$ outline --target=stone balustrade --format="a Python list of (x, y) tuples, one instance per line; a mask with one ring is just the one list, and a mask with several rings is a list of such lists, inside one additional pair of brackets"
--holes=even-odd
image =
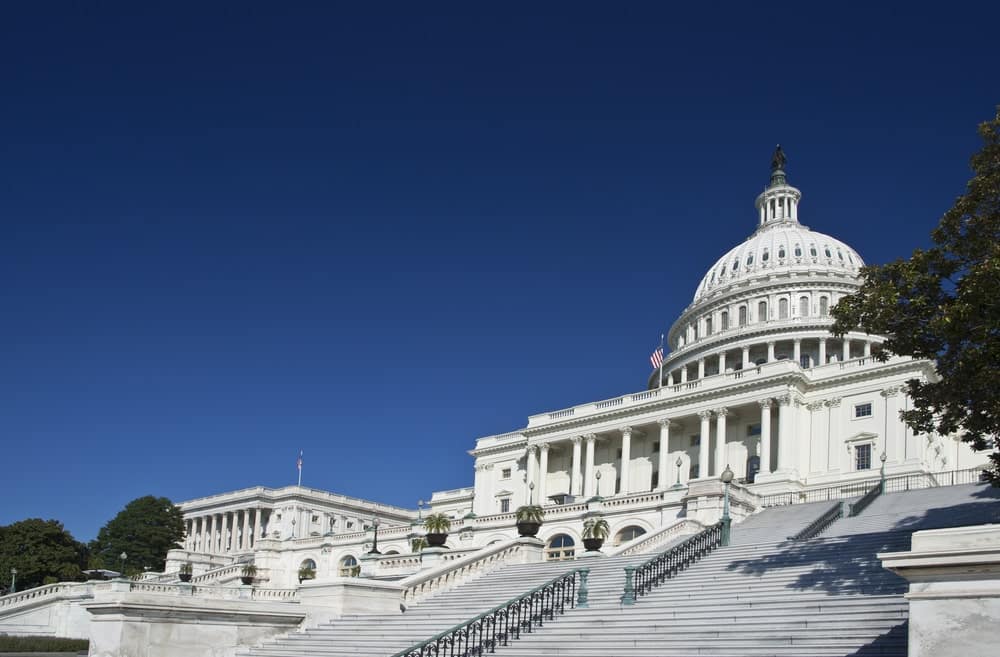
[(653, 532), (642, 535), (618, 547), (607, 550), (608, 554), (614, 556), (628, 556), (649, 553), (681, 536), (697, 533), (705, 528), (704, 524), (692, 519), (682, 518)]

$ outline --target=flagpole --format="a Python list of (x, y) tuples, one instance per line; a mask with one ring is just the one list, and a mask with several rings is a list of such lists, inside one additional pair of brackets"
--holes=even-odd
[[(662, 388), (663, 380), (663, 366), (662, 361), (658, 370), (658, 388)], [(661, 341), (660, 346), (661, 354), (664, 344), (664, 340), (665, 334), (661, 333)]]
[(298, 487), (301, 487), (302, 474), (303, 458), (303, 452), (304, 451), (300, 450), (300, 455), (297, 462), (298, 476)]

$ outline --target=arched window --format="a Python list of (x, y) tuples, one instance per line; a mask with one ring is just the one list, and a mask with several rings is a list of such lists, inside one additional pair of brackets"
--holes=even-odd
[(708, 336), (712, 335), (713, 329), (713, 323), (712, 318), (713, 317), (709, 316), (705, 318), (705, 335)]
[(729, 318), (728, 311), (722, 311), (720, 315), (720, 330), (727, 330), (729, 327)]
[(739, 326), (743, 327), (747, 325), (747, 306), (740, 306), (738, 312), (738, 318)]
[(557, 534), (551, 538), (545, 550), (546, 560), (550, 561), (573, 560), (575, 555), (575, 542), (571, 536), (564, 534)]
[(749, 253), (747, 257), (746, 262), (746, 266), (749, 268), (753, 263), (754, 257), (753, 253)]
[(713, 270), (710, 277), (709, 284), (709, 285), (714, 284), (715, 280), (716, 272)]
[(766, 263), (769, 259), (769, 253), (768, 249), (764, 249), (763, 253), (762, 254), (762, 261)]
[(829, 301), (827, 296), (821, 296), (819, 302), (819, 312), (820, 316), (824, 317), (828, 315), (829, 311)]
[(778, 252), (778, 258), (783, 260), (786, 256), (786, 252), (784, 246), (780, 246)]
[(300, 581), (315, 578), (317, 570), (315, 561), (311, 559), (305, 559), (300, 564), (298, 572), (298, 577)]
[(805, 317), (809, 315), (809, 297), (803, 296), (799, 298), (799, 317)]
[(615, 536), (613, 541), (613, 545), (616, 546), (623, 544), (645, 534), (646, 532), (642, 527), (631, 525), (619, 531)]
[(816, 247), (813, 243), (811, 246), (810, 244), (810, 254), (812, 257), (816, 257), (818, 255)]
[(840, 261), (844, 261), (844, 256), (843, 252), (839, 249), (837, 251), (838, 258)]
[(338, 568), (338, 575), (342, 577), (358, 577), (360, 574), (360, 567), (356, 558), (351, 555), (347, 555), (340, 560)]
[(779, 319), (788, 319), (788, 300), (785, 298), (780, 298), (779, 301)]
[(739, 267), (739, 259), (737, 258), (733, 260), (732, 269), (735, 272)]
[(832, 258), (832, 254), (831, 250), (829, 246), (825, 246), (824, 249), (825, 256), (828, 258)]
[(802, 255), (802, 251), (800, 245), (796, 244), (794, 249), (794, 253), (795, 257), (801, 257)]
[(853, 266), (854, 262), (850, 252), (848, 252), (847, 255), (848, 260)]
[(767, 301), (761, 301), (758, 303), (757, 316), (757, 321), (762, 322), (767, 321), (768, 317)]

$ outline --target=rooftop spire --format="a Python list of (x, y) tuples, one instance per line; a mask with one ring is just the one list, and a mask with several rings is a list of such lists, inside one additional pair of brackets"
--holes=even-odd
[(772, 156), (771, 165), (771, 174), (769, 188), (787, 184), (784, 170), (787, 159), (780, 144), (778, 144)]

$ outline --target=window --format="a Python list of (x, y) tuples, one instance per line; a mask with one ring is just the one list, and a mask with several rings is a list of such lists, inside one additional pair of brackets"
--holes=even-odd
[(616, 457), (617, 459), (621, 459), (622, 455), (622, 449), (620, 448), (619, 447), (616, 451)]
[(510, 479), (511, 477), (511, 472), (512, 472), (511, 468), (505, 468), (501, 470), (501, 479)]
[(347, 529), (352, 529), (354, 526), (354, 522), (352, 521), (347, 521), (346, 526)]
[(765, 249), (762, 254), (762, 261), (766, 263), (769, 259), (769, 250)]
[(784, 246), (780, 246), (778, 252), (778, 258), (783, 260), (786, 256), (786, 252)]
[(758, 304), (757, 314), (757, 318), (758, 322), (762, 322), (767, 321), (768, 317), (767, 302), (765, 301), (760, 301)]
[(855, 446), (855, 466), (856, 470), (866, 470), (871, 469), (871, 444), (864, 444)]
[(738, 258), (733, 260), (732, 269), (735, 272), (739, 267), (739, 262)]
[(713, 330), (713, 325), (712, 327), (713, 322), (711, 317), (707, 317), (705, 320), (705, 332), (706, 336), (712, 335)]
[(747, 257), (746, 261), (746, 265), (748, 268), (753, 264), (754, 258), (753, 253), (750, 253)]
[(857, 418), (872, 417), (872, 404), (869, 402), (866, 403), (858, 404), (854, 406), (854, 417)]
[(801, 296), (799, 300), (799, 317), (805, 317), (809, 315), (809, 298), (805, 296)]
[(740, 306), (738, 313), (739, 326), (743, 327), (747, 325), (747, 310), (746, 306)]
[(843, 252), (839, 249), (837, 249), (837, 252), (838, 258), (840, 261), (844, 261), (844, 256)]
[(690, 444), (689, 442), (690, 447), (695, 447), (700, 445), (700, 435), (695, 434), (697, 435), (694, 435), (690, 436)]
[(319, 522), (319, 516), (317, 515), (312, 515), (311, 518), (311, 522), (315, 523)]
[(819, 306), (820, 316), (824, 317), (828, 315), (829, 311), (829, 301), (827, 296), (821, 296)]
[(810, 254), (812, 257), (816, 257), (818, 255), (817, 250), (815, 245), (810, 245)]
[(642, 527), (631, 525), (619, 531), (615, 536), (613, 541), (613, 545), (617, 546), (635, 539), (645, 534), (646, 532)]
[(800, 357), (800, 361), (799, 363), (801, 368), (806, 369), (811, 368), (811, 357), (803, 353)]
[(832, 254), (831, 250), (827, 245), (824, 249), (825, 256), (828, 258), (832, 258)]
[(652, 474), (651, 478), (650, 491), (654, 490), (658, 487), (659, 483), (659, 472), (655, 470)]
[(553, 561), (572, 560), (575, 555), (575, 543), (572, 537), (565, 534), (556, 534), (549, 542), (545, 551), (546, 552), (545, 559), (548, 561)]
[(794, 250), (794, 254), (797, 258), (802, 256), (802, 251), (800, 245), (796, 244)]
[(338, 575), (342, 577), (358, 577), (360, 574), (360, 567), (356, 558), (351, 555), (347, 555), (340, 560), (338, 567)]
[(500, 513), (510, 513), (510, 498), (501, 498), (500, 501)]
[(656, 441), (653, 445), (653, 449), (652, 451), (657, 454), (660, 450), (660, 445), (661, 445), (660, 441)]
[(723, 311), (720, 316), (720, 330), (727, 330), (729, 327), (729, 318), (728, 311)]
[(782, 297), (779, 301), (779, 319), (788, 319), (788, 300)]
[(850, 252), (847, 253), (847, 258), (851, 265), (852, 264), (853, 266), (854, 262)]

